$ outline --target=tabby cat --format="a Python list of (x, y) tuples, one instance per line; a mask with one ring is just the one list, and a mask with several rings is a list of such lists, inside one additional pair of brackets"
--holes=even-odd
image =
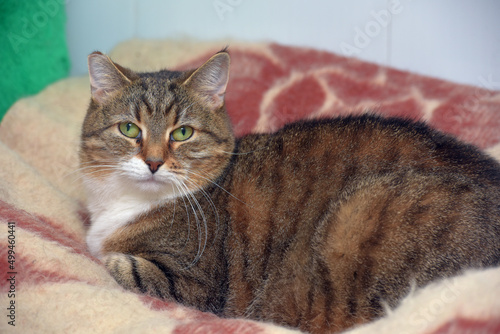
[(500, 165), (474, 147), (434, 130), (422, 123), (398, 118), (384, 118), (368, 114), (292, 123), (274, 133), (248, 135), (235, 140), (223, 102), (229, 75), (230, 56), (224, 49), (197, 69), (182, 72), (164, 70), (152, 73), (137, 73), (119, 65), (97, 51), (88, 58), (92, 98), (82, 129), (80, 159), (92, 222), (87, 239), (89, 250), (103, 262), (113, 277), (125, 288), (181, 303), (225, 317), (240, 317), (268, 321), (314, 333), (332, 333), (383, 316), (386, 305), (394, 308), (413, 286), (423, 286), (432, 280), (457, 274), (466, 269), (498, 265), (500, 261)]

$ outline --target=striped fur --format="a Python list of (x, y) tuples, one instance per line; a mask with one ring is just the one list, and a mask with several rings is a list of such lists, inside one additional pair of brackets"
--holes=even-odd
[[(80, 157), (88, 191), (92, 225), (88, 238), (91, 251), (100, 258), (117, 281), (126, 288), (172, 300), (223, 316), (265, 320), (315, 333), (335, 332), (380, 317), (386, 305), (393, 307), (408, 293), (412, 285), (422, 286), (435, 279), (454, 275), (465, 269), (493, 266), (500, 262), (500, 165), (476, 149), (431, 129), (423, 123), (366, 115), (293, 123), (274, 133), (250, 135), (234, 140), (223, 102), (230, 57), (223, 50), (195, 71), (179, 72), (135, 73), (118, 65), (99, 52), (90, 56), (89, 63), (93, 96), (83, 127)], [(120, 122), (132, 122), (142, 129), (141, 137), (127, 138), (119, 130)], [(173, 141), (171, 134), (183, 125), (194, 128), (194, 135), (185, 141)], [(122, 208), (123, 215), (107, 213), (109, 207)], [(149, 168), (147, 161), (161, 164), (156, 172)], [(101, 237), (97, 246), (91, 242)], [(132, 164), (137, 170), (127, 170)]]

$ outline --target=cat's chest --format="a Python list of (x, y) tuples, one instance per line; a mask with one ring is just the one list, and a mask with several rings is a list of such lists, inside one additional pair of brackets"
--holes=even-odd
[(88, 208), (91, 218), (91, 226), (87, 234), (86, 242), (90, 251), (94, 256), (98, 257), (102, 256), (102, 247), (106, 239), (123, 227), (130, 223), (134, 222), (138, 216), (147, 212), (154, 206), (164, 201), (164, 197), (157, 197), (144, 192), (135, 191), (131, 191), (129, 187), (118, 179), (112, 177), (100, 182), (84, 178), (84, 183), (87, 189), (88, 197)]
[(153, 204), (150, 201), (129, 195), (124, 195), (103, 199), (90, 201), (89, 210), (91, 213), (92, 223), (86, 239), (89, 250), (95, 256), (100, 257), (102, 246), (105, 240), (122, 227), (134, 221), (140, 215), (150, 210)]

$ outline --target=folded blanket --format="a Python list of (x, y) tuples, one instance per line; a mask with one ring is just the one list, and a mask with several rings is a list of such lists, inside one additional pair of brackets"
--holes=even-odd
[[(290, 333), (295, 331), (267, 324), (238, 319), (223, 319), (175, 304), (122, 290), (106, 271), (102, 264), (88, 253), (84, 239), (88, 223), (78, 165), (79, 132), (90, 96), (88, 77), (65, 79), (50, 86), (36, 96), (18, 101), (10, 110), (0, 125), (0, 152), (1, 156), (0, 183), (0, 307), (3, 311), (0, 323), (0, 332), (39, 333), (195, 333)], [(396, 115), (425, 120), (435, 127), (481, 147), (500, 160), (500, 93), (476, 87), (460, 85), (368, 63), (322, 51), (264, 43), (254, 44), (235, 42), (229, 48), (232, 58), (231, 77), (226, 97), (226, 104), (238, 136), (252, 132), (272, 131), (293, 120), (364, 112), (370, 110), (383, 115)], [(399, 307), (380, 320), (353, 330), (352, 333), (499, 333), (500, 326), (500, 268), (466, 273), (458, 277), (434, 283), (423, 289), (411, 293)], [(133, 40), (120, 45), (111, 53), (112, 58), (126, 67), (147, 71), (163, 68), (184, 69), (199, 65), (212, 54), (226, 45), (217, 42), (164, 41)]]

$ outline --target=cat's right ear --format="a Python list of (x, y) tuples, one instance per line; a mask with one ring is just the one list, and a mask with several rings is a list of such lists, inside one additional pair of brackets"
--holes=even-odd
[(131, 83), (132, 78), (128, 78), (132, 75), (132, 72), (112, 62), (110, 58), (100, 52), (96, 51), (88, 56), (88, 65), (92, 98), (99, 103), (103, 103), (116, 91)]
[(184, 83), (184, 85), (192, 90), (197, 96), (213, 110), (217, 109), (223, 106), (224, 102), (224, 97), (229, 77), (230, 55), (225, 51), (221, 51), (213, 56), (206, 62), (191, 74), (189, 78)]

